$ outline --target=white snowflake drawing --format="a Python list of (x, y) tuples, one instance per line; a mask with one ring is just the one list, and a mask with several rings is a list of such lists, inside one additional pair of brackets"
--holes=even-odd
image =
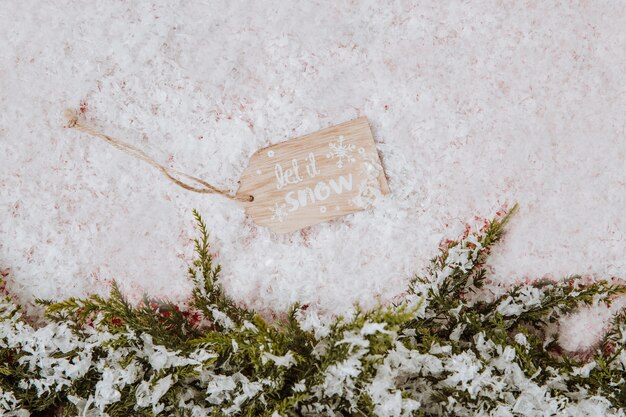
[(281, 204), (275, 203), (275, 207), (271, 207), (268, 209), (272, 212), (272, 216), (271, 219), (282, 223), (284, 220), (288, 215), (288, 211), (286, 209), (286, 204)]
[(344, 164), (344, 160), (351, 163), (355, 162), (355, 158), (352, 154), (356, 147), (354, 144), (344, 144), (344, 136), (340, 135), (337, 142), (329, 142), (329, 146), (330, 150), (326, 158), (333, 159), (337, 158), (337, 167), (342, 168)]
[(360, 174), (362, 178), (358, 186), (358, 194), (348, 201), (350, 205), (358, 208), (365, 209), (370, 207), (382, 196), (379, 181), (378, 179), (383, 169), (376, 157), (370, 154), (362, 153), (361, 156), (362, 162), (360, 165)]

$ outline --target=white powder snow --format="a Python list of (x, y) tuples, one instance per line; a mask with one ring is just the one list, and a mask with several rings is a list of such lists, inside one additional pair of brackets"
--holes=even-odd
[[(491, 263), (495, 280), (510, 283), (520, 279), (581, 273), (601, 277), (626, 275), (626, 168), (626, 84), (622, 75), (626, 64), (626, 9), (618, 2), (421, 2), (237, 2), (82, 2), (25, 0), (5, 2), (0, 10), (0, 269), (9, 275), (9, 288), (23, 301), (107, 291), (112, 278), (134, 297), (147, 293), (183, 301), (191, 290), (186, 275), (194, 233), (191, 210), (196, 207), (206, 218), (227, 291), (239, 301), (262, 311), (280, 311), (298, 299), (328, 312), (342, 312), (358, 301), (365, 307), (401, 294), (413, 273), (421, 271), (443, 237), (454, 238), (477, 217), (491, 217), (504, 202), (522, 204), (504, 244), (496, 250)], [(163, 163), (232, 190), (249, 157), (256, 149), (360, 116), (368, 115), (393, 193), (373, 209), (282, 237), (254, 225), (236, 204), (221, 197), (195, 194), (175, 187), (150, 167), (84, 134), (63, 128), (62, 110), (83, 107), (85, 119), (111, 134), (140, 147)], [(579, 346), (576, 333), (568, 346)]]

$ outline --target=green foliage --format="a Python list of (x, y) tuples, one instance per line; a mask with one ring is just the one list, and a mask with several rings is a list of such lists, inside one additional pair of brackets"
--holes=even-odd
[[(255, 317), (254, 313), (238, 306), (226, 295), (218, 281), (219, 274), (221, 270), (219, 265), (213, 265), (213, 259), (209, 252), (209, 235), (206, 226), (199, 213), (194, 209), (193, 214), (197, 222), (197, 226), (200, 233), (200, 238), (194, 240), (197, 259), (193, 262), (193, 267), (189, 269), (189, 275), (195, 284), (192, 294), (193, 300), (191, 305), (203, 313), (205, 317), (211, 319), (214, 327), (219, 330), (223, 330), (225, 322), (231, 322), (240, 326), (245, 320), (250, 320)], [(226, 318), (220, 318), (216, 320), (215, 311), (226, 313)]]
[(348, 317), (324, 318), (302, 306), (294, 304), (284, 319), (270, 322), (228, 298), (219, 282), (220, 268), (210, 255), (209, 234), (199, 214), (194, 210), (200, 236), (195, 241), (196, 258), (188, 272), (195, 285), (189, 305), (182, 308), (163, 300), (145, 299), (139, 305), (131, 305), (114, 282), (109, 297), (72, 298), (58, 302), (42, 301), (49, 324), (39, 329), (31, 328), (8, 297), (0, 307), (0, 409), (9, 415), (23, 416), (43, 412), (49, 415), (172, 416), (251, 416), (490, 415), (533, 415), (523, 410), (524, 391), (534, 390), (542, 407), (553, 407), (556, 414), (573, 415), (591, 404), (617, 416), (626, 403), (623, 374), (626, 313), (618, 314), (589, 360), (565, 354), (555, 341), (559, 319), (585, 306), (609, 301), (626, 291), (626, 287), (602, 281), (586, 284), (578, 276), (558, 282), (543, 281), (516, 285), (495, 296), (485, 288), (486, 261), (492, 246), (500, 240), (516, 206), (475, 233), (466, 233), (460, 240), (446, 242), (425, 276), (412, 278), (406, 297), (400, 303), (363, 312), (357, 305)]

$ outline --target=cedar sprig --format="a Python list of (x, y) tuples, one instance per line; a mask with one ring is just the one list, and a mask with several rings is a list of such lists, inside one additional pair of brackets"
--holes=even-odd
[[(102, 409), (111, 417), (131, 415), (153, 416), (152, 408), (137, 407), (137, 394), (142, 390), (155, 388), (158, 382), (167, 379), (171, 385), (159, 399), (161, 415), (192, 416), (192, 410), (181, 405), (190, 401), (202, 407), (206, 415), (223, 416), (231, 409), (235, 415), (298, 416), (333, 414), (340, 416), (368, 416), (377, 414), (378, 400), (370, 395), (373, 383), (395, 350), (409, 350), (444, 362), (457, 354), (472, 357), (496, 379), (503, 373), (492, 367), (481, 343), (489, 343), (495, 351), (514, 350), (513, 362), (529, 380), (544, 387), (552, 398), (565, 398), (563, 404), (580, 400), (582, 392), (607, 398), (616, 409), (626, 405), (623, 370), (626, 313), (617, 314), (597, 348), (583, 356), (565, 353), (557, 344), (558, 320), (592, 304), (608, 303), (625, 292), (626, 287), (601, 281), (589, 283), (578, 277), (556, 282), (538, 281), (511, 286), (498, 296), (491, 296), (486, 285), (488, 256), (493, 246), (503, 238), (505, 227), (517, 209), (517, 204), (475, 233), (466, 232), (459, 240), (446, 242), (425, 275), (411, 279), (406, 301), (365, 311), (356, 305), (350, 314), (328, 320), (324, 337), (302, 327), (301, 317), (308, 314), (308, 307), (295, 303), (283, 318), (270, 322), (231, 299), (220, 284), (220, 270), (211, 253), (208, 229), (197, 211), (193, 212), (200, 236), (194, 241), (196, 257), (188, 271), (194, 287), (189, 305), (181, 308), (167, 301), (146, 297), (138, 304), (131, 303), (113, 282), (110, 295), (52, 301), (39, 300), (48, 321), (69, 327), (80, 341), (99, 333), (109, 335), (91, 351), (93, 365), (86, 374), (62, 389), (39, 396), (34, 388), (21, 389), (19, 382), (43, 377), (19, 359), (32, 353), (0, 343), (0, 389), (11, 391), (27, 410), (61, 416), (76, 415), (79, 410), (66, 399), (70, 396), (86, 399), (94, 396), (103, 383), (102, 364), (113, 360), (121, 370), (140, 367), (135, 381), (119, 389), (120, 398)], [(421, 406), (412, 415), (446, 416), (457, 406), (466, 414), (492, 411), (521, 392), (492, 393), (488, 390), (473, 393), (448, 383), (457, 369), (448, 367), (437, 373), (417, 373), (407, 370), (393, 380), (402, 402), (421, 394)], [(182, 363), (166, 365), (161, 357), (159, 370), (151, 368), (156, 358), (143, 356), (145, 335)], [(322, 393), (336, 382), (330, 377), (355, 361), (358, 365), (342, 383), (351, 388), (326, 396)], [(25, 326), (18, 309), (7, 299), (0, 309), (1, 323)], [(219, 394), (220, 386), (207, 387), (213, 377), (236, 381), (226, 394)], [(247, 385), (262, 390), (242, 399), (237, 399)], [(53, 353), (53, 357), (73, 359), (80, 351)], [(200, 363), (183, 361), (207, 353)], [(209, 401), (207, 395), (217, 389), (217, 395)], [(216, 404), (220, 395), (227, 395), (228, 399)], [(115, 360), (117, 351), (127, 353)], [(550, 385), (556, 375), (560, 382)]]

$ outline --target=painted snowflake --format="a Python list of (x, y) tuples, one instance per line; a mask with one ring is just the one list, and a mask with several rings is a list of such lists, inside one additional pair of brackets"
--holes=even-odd
[(356, 159), (352, 154), (356, 147), (354, 144), (344, 144), (344, 136), (340, 135), (337, 142), (330, 142), (329, 145), (330, 150), (326, 158), (333, 159), (337, 158), (337, 167), (342, 168), (345, 162), (353, 163)]
[(284, 219), (288, 216), (288, 211), (286, 210), (286, 206), (285, 204), (281, 204), (275, 203), (275, 207), (271, 207), (268, 209), (272, 212), (272, 216), (271, 219), (282, 223)]

